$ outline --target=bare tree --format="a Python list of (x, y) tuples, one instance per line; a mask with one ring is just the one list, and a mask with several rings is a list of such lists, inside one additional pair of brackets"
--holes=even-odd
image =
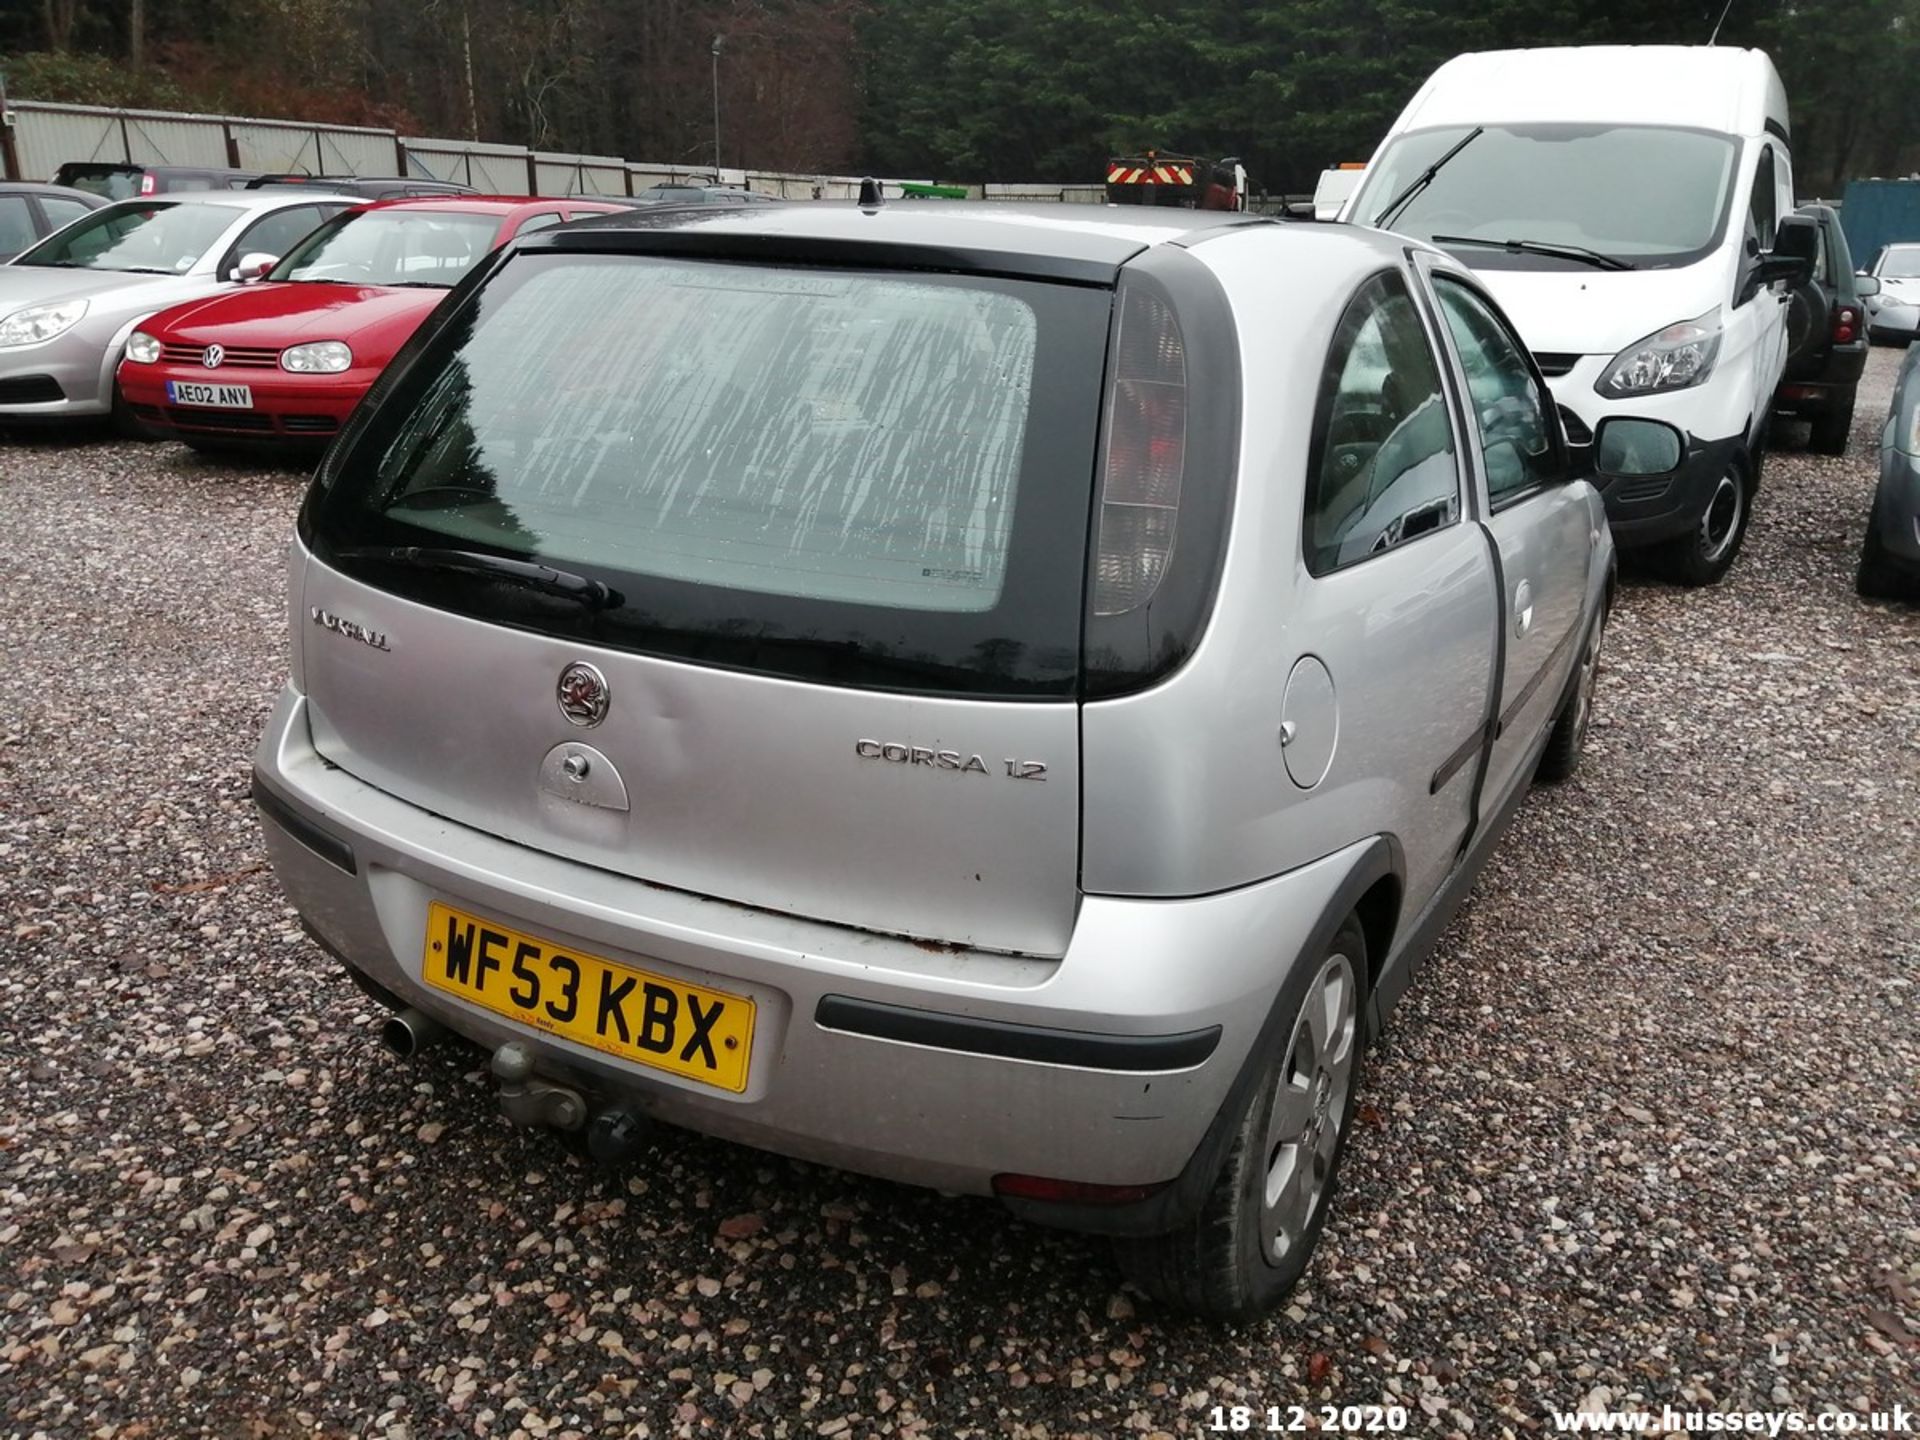
[(75, 26), (82, 13), (82, 0), (43, 0), (43, 11), (48, 47), (52, 51), (63, 53), (69, 50)]

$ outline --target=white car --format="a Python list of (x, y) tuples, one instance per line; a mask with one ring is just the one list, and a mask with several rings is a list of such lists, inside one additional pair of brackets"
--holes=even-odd
[(1874, 341), (1907, 344), (1920, 332), (1920, 242), (1884, 246), (1868, 273), (1880, 281), (1880, 292), (1866, 297), (1870, 335)]
[(1616, 480), (1604, 490), (1611, 525), (1621, 548), (1640, 551), (1681, 584), (1714, 584), (1730, 567), (1745, 535), (1775, 393), (1788, 359), (1787, 299), (1811, 272), (1819, 241), (1815, 221), (1794, 214), (1787, 96), (1772, 61), (1760, 51), (1709, 47), (1617, 46), (1518, 50), (1457, 56), (1434, 73), (1395, 121), (1343, 217), (1438, 244), (1475, 269), (1531, 347), (1577, 444), (1606, 417), (1633, 411), (1666, 420), (1686, 433), (1689, 453), (1676, 476)]
[(140, 319), (184, 301), (199, 299), (264, 273), (284, 252), (327, 217), (358, 202), (348, 196), (304, 193), (212, 191), (130, 199), (93, 211), (0, 266), (0, 422), (103, 416), (114, 409), (114, 377), (128, 336)]

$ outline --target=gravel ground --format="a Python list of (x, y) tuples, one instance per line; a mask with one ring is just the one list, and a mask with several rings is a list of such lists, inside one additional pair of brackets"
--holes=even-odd
[(634, 1172), (608, 1175), (502, 1120), (471, 1062), (444, 1049), (403, 1065), (377, 1048), (368, 1004), (302, 937), (265, 867), (248, 795), (248, 756), (282, 672), (281, 553), (304, 477), (199, 461), (175, 446), (17, 443), (0, 450), (0, 1431), (26, 1436), (1108, 1435), (1200, 1432), (1213, 1404), (1406, 1403), (1414, 1433), (1527, 1434), (1574, 1405), (1872, 1411), (1920, 1398), (1920, 609), (1860, 603), (1850, 586), (1896, 354), (1876, 351), (1849, 457), (1775, 454), (1747, 550), (1725, 587), (1693, 594), (1630, 578), (1616, 613), (1588, 761), (1576, 783), (1533, 798), (1373, 1057), (1340, 1204), (1308, 1281), (1284, 1316), (1242, 1329), (1206, 1329), (1123, 1290), (1100, 1244), (1016, 1224), (985, 1201), (953, 1201), (674, 1133)]

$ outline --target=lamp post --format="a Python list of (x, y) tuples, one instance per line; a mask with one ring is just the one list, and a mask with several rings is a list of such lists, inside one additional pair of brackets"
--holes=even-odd
[(713, 160), (716, 184), (720, 178), (720, 97), (718, 73), (718, 65), (724, 37), (717, 35), (713, 38), (711, 50), (712, 66), (713, 140)]

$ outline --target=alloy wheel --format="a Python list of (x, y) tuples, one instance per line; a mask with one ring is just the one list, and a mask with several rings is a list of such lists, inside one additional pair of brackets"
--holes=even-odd
[(1358, 988), (1353, 962), (1338, 952), (1328, 957), (1308, 988), (1282, 1060), (1269, 1112), (1260, 1216), (1261, 1253), (1269, 1264), (1278, 1264), (1305, 1242), (1315, 1216), (1326, 1195), (1346, 1118), (1358, 1047)]

